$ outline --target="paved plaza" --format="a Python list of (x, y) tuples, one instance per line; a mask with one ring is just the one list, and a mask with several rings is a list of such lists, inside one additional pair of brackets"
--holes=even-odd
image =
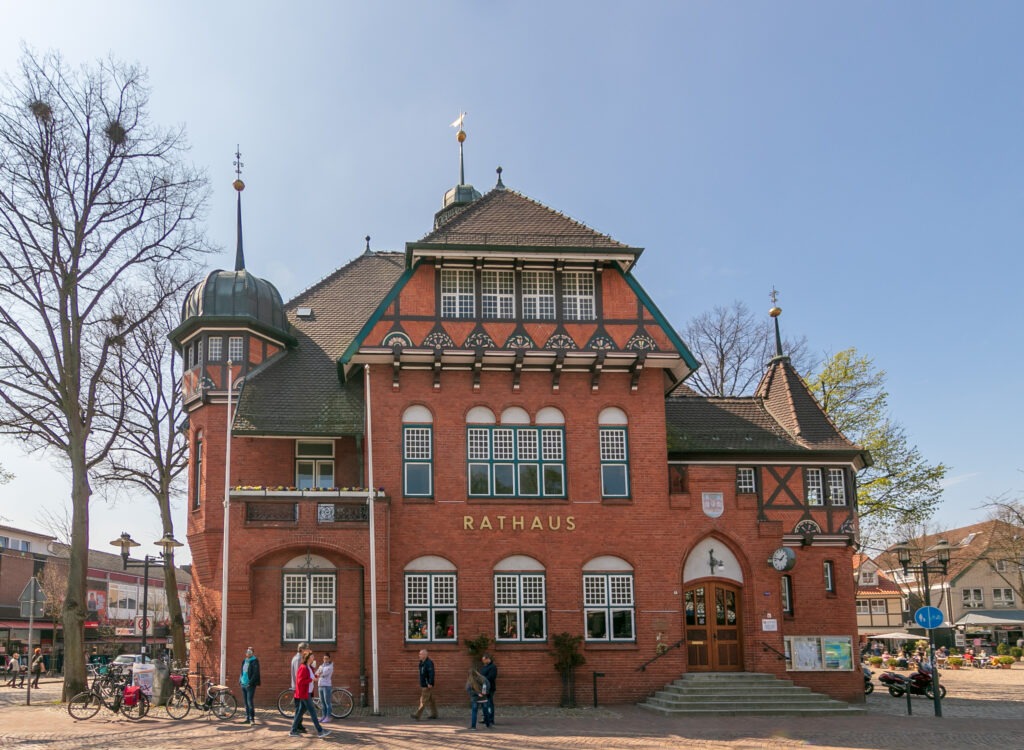
[(55, 750), (86, 747), (139, 750), (192, 750), (210, 748), (279, 748), (284, 750), (336, 745), (360, 748), (391, 748), (418, 750), (425, 748), (462, 748), (492, 750), (531, 748), (576, 750), (624, 748), (646, 750), (658, 748), (749, 749), (819, 748), (823, 749), (947, 750), (988, 747), (1000, 750), (1024, 749), (1024, 665), (1008, 670), (946, 670), (941, 675), (950, 693), (943, 703), (944, 718), (936, 720), (930, 700), (913, 697), (913, 716), (906, 716), (906, 699), (895, 699), (879, 688), (868, 698), (866, 714), (819, 718), (775, 717), (676, 718), (654, 714), (628, 704), (566, 710), (550, 707), (503, 707), (499, 701), (496, 728), (467, 730), (469, 710), (461, 706), (442, 706), (440, 721), (412, 721), (409, 706), (388, 706), (381, 716), (370, 716), (368, 709), (357, 709), (351, 717), (326, 725), (333, 732), (328, 739), (288, 737), (289, 722), (274, 710), (260, 709), (256, 728), (241, 724), (242, 711), (228, 722), (195, 717), (195, 711), (184, 721), (172, 721), (159, 707), (141, 722), (132, 722), (104, 710), (91, 720), (75, 722), (58, 702), (60, 681), (46, 679), (41, 690), (32, 692), (32, 706), (25, 706), (25, 690), (0, 689), (0, 748)]

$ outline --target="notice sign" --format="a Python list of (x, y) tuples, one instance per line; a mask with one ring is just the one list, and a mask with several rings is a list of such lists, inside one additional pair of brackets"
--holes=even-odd
[(778, 623), (777, 619), (771, 618), (762, 619), (762, 631), (767, 632), (778, 632)]

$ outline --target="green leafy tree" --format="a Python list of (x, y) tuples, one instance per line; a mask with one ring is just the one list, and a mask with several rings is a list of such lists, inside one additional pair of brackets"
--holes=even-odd
[(897, 525), (923, 521), (933, 514), (941, 499), (941, 482), (949, 469), (945, 464), (930, 464), (910, 442), (905, 427), (889, 415), (885, 371), (876, 368), (872, 359), (851, 348), (839, 352), (827, 359), (819, 372), (807, 379), (808, 387), (839, 430), (848, 438), (871, 452), (874, 464), (858, 474), (858, 501), (860, 518), (872, 525)]
[(92, 472), (104, 461), (124, 424), (125, 342), (169, 300), (180, 299), (186, 289), (174, 282), (183, 277), (161, 271), (193, 260), (206, 249), (201, 222), (207, 191), (205, 178), (185, 161), (186, 144), (181, 128), (163, 129), (151, 123), (148, 112), (149, 92), (144, 71), (112, 59), (72, 69), (56, 52), (40, 55), (24, 51), (18, 72), (0, 81), (0, 432), (14, 437), (28, 449), (49, 451), (67, 470), (71, 478), (71, 544), (66, 595), (62, 616), (66, 648), (64, 694), (71, 695), (85, 689), (84, 623), (87, 617), (86, 586)]

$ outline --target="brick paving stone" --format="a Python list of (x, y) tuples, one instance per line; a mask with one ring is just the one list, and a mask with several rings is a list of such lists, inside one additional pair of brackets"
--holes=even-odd
[(61, 684), (56, 680), (45, 680), (40, 691), (32, 691), (32, 706), (25, 706), (25, 691), (0, 688), (0, 748), (24, 750), (74, 750), (97, 747), (115, 750), (228, 750), (270, 748), (285, 750), (336, 745), (363, 748), (505, 750), (535, 748), (542, 750), (651, 750), (682, 747), (703, 750), (788, 750), (792, 748), (905, 750), (909, 746), (935, 750), (955, 750), (975, 748), (1024, 749), (1024, 666), (1008, 670), (962, 670), (941, 673), (950, 695), (943, 703), (944, 719), (935, 719), (931, 701), (921, 697), (912, 698), (913, 716), (906, 716), (906, 702), (878, 689), (867, 700), (867, 714), (855, 716), (804, 718), (786, 716), (702, 718), (663, 717), (628, 704), (577, 708), (498, 706), (498, 725), (492, 729), (467, 730), (469, 710), (462, 706), (443, 706), (440, 721), (411, 721), (408, 706), (387, 706), (378, 717), (359, 707), (350, 718), (325, 725), (333, 733), (326, 739), (288, 737), (289, 722), (274, 709), (259, 708), (257, 727), (243, 726), (239, 713), (229, 722), (191, 716), (183, 721), (170, 720), (159, 707), (141, 722), (132, 722), (103, 709), (94, 719), (73, 721), (59, 701)]

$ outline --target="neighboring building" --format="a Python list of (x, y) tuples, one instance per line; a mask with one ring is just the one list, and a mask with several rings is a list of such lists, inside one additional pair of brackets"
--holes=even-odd
[[(942, 609), (950, 626), (956, 629), (952, 634), (947, 628), (943, 636), (962, 646), (978, 639), (984, 643), (1016, 645), (1016, 640), (1024, 636), (1024, 575), (1024, 530), (1002, 521), (992, 520), (940, 532), (912, 540), (912, 547), (919, 550), (928, 550), (941, 540), (946, 540), (951, 547), (947, 576), (930, 575), (929, 584), (932, 605)], [(894, 554), (887, 552), (877, 558), (875, 562), (909, 594), (909, 610), (904, 613), (905, 621), (913, 628), (913, 609), (922, 605), (924, 598), (920, 576), (912, 573), (904, 575)]]
[[(63, 599), (66, 584), (68, 548), (53, 537), (13, 528), (0, 526), (0, 587), (0, 652), (9, 652), (11, 648), (27, 646), (30, 638), (28, 617), (21, 617), (18, 598), (33, 576), (37, 576), (46, 594)], [(87, 605), (89, 612), (85, 625), (86, 645), (90, 653), (112, 656), (124, 652), (138, 653), (141, 644), (143, 577), (137, 569), (122, 570), (122, 558), (116, 554), (89, 550), (87, 574)], [(151, 656), (163, 653), (168, 647), (169, 622), (162, 568), (157, 564), (149, 570), (148, 635)], [(59, 614), (49, 607), (42, 617), (35, 618), (31, 642), (42, 647), (48, 656), (53, 655), (59, 669), (62, 659), (62, 627)], [(188, 624), (188, 583), (178, 583), (178, 597)], [(188, 582), (190, 570), (178, 567), (178, 580)]]
[[(551, 658), (553, 634), (582, 635), (586, 670), (602, 672), (617, 701), (636, 701), (686, 671), (771, 672), (847, 700), (864, 700), (857, 664), (852, 547), (855, 531), (855, 473), (871, 458), (836, 432), (782, 352), (771, 362), (754, 398), (699, 398), (682, 383), (698, 364), (631, 272), (640, 252), (504, 187), (499, 183), (484, 196), (463, 183), (448, 192), (431, 232), (399, 253), (367, 251), (284, 305), (273, 285), (248, 273), (241, 246), (241, 194), (235, 271), (213, 271), (184, 300), (181, 325), (170, 334), (184, 356), (183, 390), (191, 450), (188, 536), (194, 563), (192, 659), (208, 673), (219, 670), (223, 538), (229, 534), (226, 601), (229, 671), (248, 643), (260, 653), (267, 696), (288, 685), (288, 663), (300, 640), (335, 654), (337, 681), (366, 693), (378, 683), (381, 704), (414, 702), (417, 651), (429, 646), (437, 665), (441, 701), (460, 702), (468, 656), (463, 641), (485, 634), (494, 640), (505, 703), (557, 703), (561, 686)], [(229, 530), (224, 528), (227, 405), (237, 391), (237, 408), (231, 420)], [(580, 679), (576, 690), (589, 701), (590, 681)]]
[(857, 554), (854, 558), (854, 574), (856, 581), (856, 605), (858, 632), (864, 641), (868, 636), (901, 630), (905, 623), (905, 598), (901, 589), (880, 570), (878, 564), (865, 555)]

